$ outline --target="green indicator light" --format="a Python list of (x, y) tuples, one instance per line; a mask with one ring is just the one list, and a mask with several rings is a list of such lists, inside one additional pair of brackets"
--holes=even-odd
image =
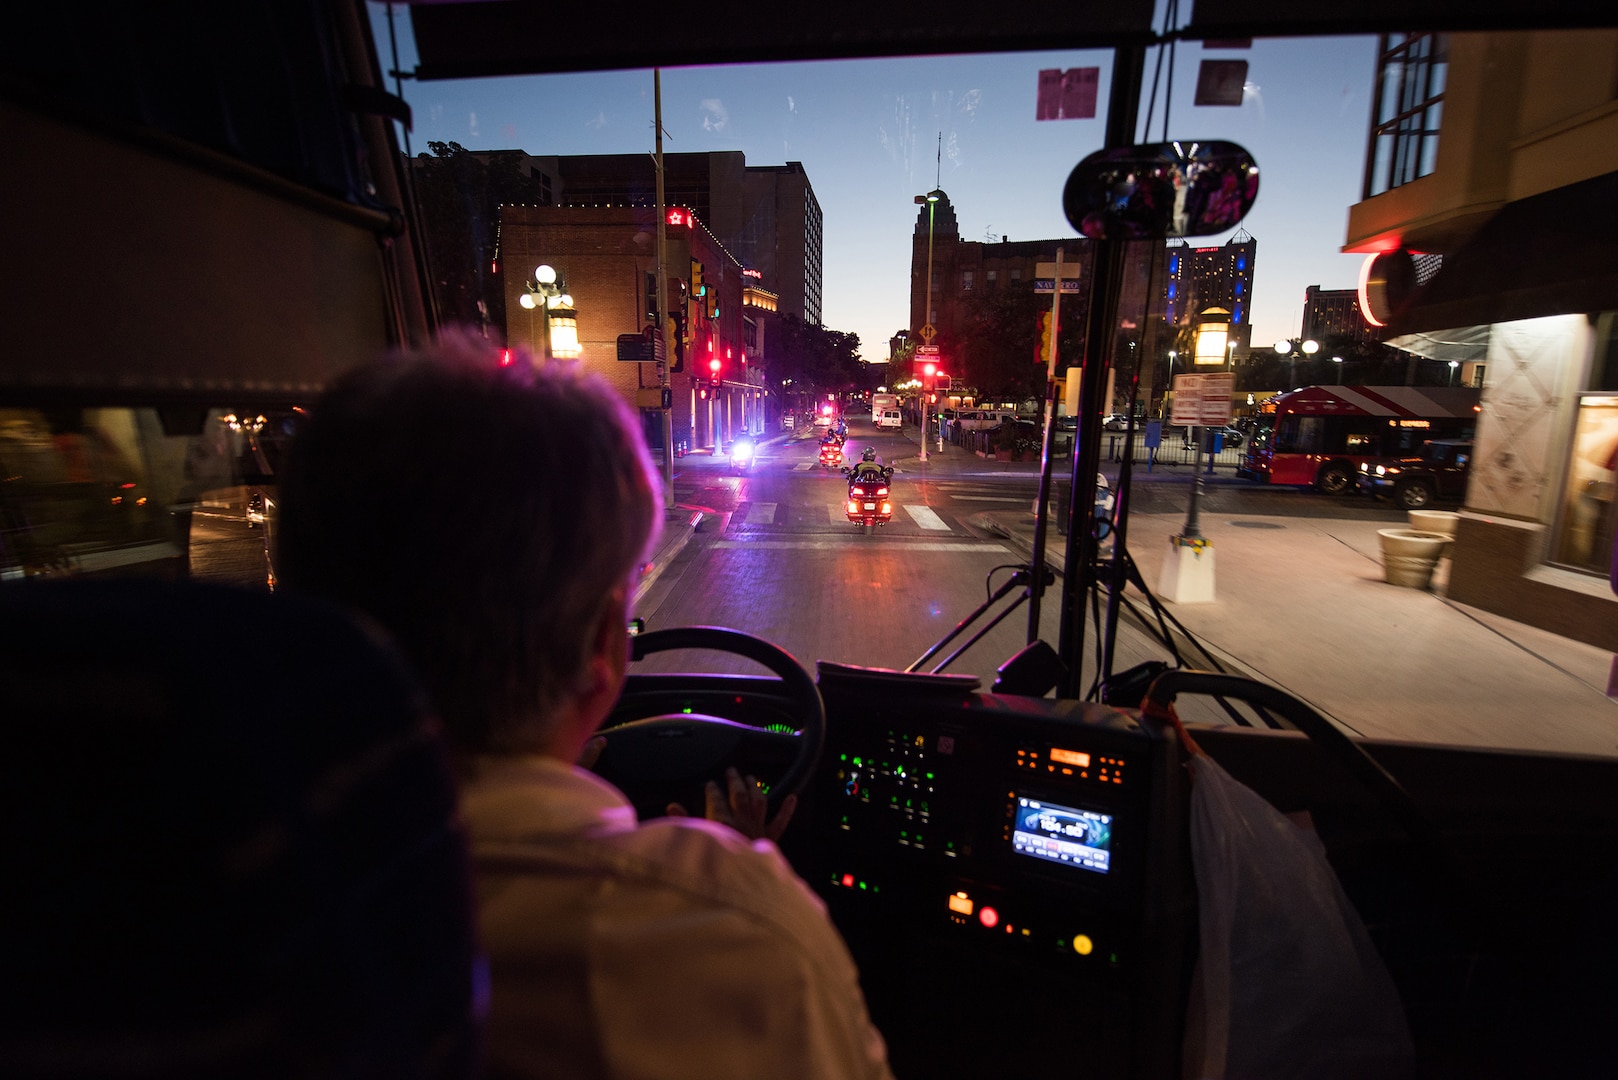
[(928, 771), (925, 775), (926, 779), (930, 780), (934, 778), (934, 773)]
[(861, 757), (856, 757), (853, 759), (853, 763), (855, 766), (859, 766), (863, 765)]
[(846, 754), (839, 755), (839, 760), (846, 762), (848, 759)]
[(861, 880), (858, 884), (859, 889), (863, 891), (867, 889), (867, 883)]
[(688, 715), (693, 713), (693, 709), (689, 706), (682, 709), (682, 713)]

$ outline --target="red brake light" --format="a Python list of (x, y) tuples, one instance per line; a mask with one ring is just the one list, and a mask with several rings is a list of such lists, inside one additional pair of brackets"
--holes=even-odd
[(877, 497), (884, 497), (888, 495), (889, 491), (888, 487), (881, 487), (876, 490), (875, 495)]
[(852, 487), (850, 490), (850, 495), (855, 496), (864, 496), (864, 489), (860, 487)]

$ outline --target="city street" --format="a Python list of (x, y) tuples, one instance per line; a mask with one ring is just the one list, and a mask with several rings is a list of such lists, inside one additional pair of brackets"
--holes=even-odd
[[(1216, 602), (1161, 605), (1172, 649), (1147, 599), (1133, 586), (1123, 594), (1111, 672), (1183, 655), (1187, 667), (1221, 667), (1288, 689), (1356, 733), (1377, 737), (1608, 755), (1618, 752), (1618, 703), (1606, 695), (1614, 657), (1600, 649), (1452, 602), (1444, 596), (1448, 560), (1439, 565), (1431, 590), (1398, 587), (1384, 582), (1377, 529), (1407, 524), (1407, 514), (1385, 502), (1254, 484), (1221, 469), (1199, 497), (1200, 524), (1217, 553)], [(860, 535), (840, 513), (845, 480), (814, 465), (817, 439), (771, 441), (752, 476), (732, 476), (714, 456), (695, 455), (676, 462), (676, 492), (681, 511), (700, 518), (699, 526), (647, 586), (637, 608), (651, 629), (692, 624), (722, 625), (754, 633), (782, 646), (810, 668), (818, 660), (905, 669), (948, 633), (1030, 558), (1037, 465), (983, 460), (952, 445), (925, 465), (917, 460), (913, 429), (875, 437), (856, 425), (848, 444), (855, 454), (867, 444), (896, 464), (894, 523), (872, 536)], [(1147, 587), (1158, 590), (1169, 535), (1182, 531), (1189, 499), (1190, 468), (1160, 465), (1134, 481), (1125, 543)], [(945, 669), (993, 681), (995, 670), (1026, 643), (1028, 610), (1020, 606)], [(654, 657), (636, 670), (759, 672), (736, 658), (674, 654)], [(1054, 646), (1060, 641), (1060, 587), (1042, 597), (1039, 637)], [(1093, 614), (1083, 630), (1083, 685), (1089, 688), (1101, 666)], [(1229, 722), (1211, 701), (1188, 701), (1179, 710), (1188, 721)], [(1051, 567), (1061, 570), (1066, 541), (1053, 533), (1046, 538)], [(928, 671), (985, 625), (981, 622), (923, 666)], [(1116, 466), (1103, 462), (1103, 472), (1116, 481)]]
[[(802, 436), (768, 441), (752, 474), (735, 476), (722, 456), (692, 455), (676, 461), (676, 502), (704, 514), (696, 533), (640, 607), (651, 628), (703, 623), (742, 629), (773, 641), (806, 663), (820, 660), (898, 668), (908, 667), (978, 607), (1028, 558), (983, 516), (1032, 510), (1038, 487), (1037, 463), (984, 460), (951, 446), (928, 462), (918, 461), (913, 430), (878, 433), (861, 418), (852, 424), (846, 448), (854, 460), (866, 446), (874, 447), (883, 463), (896, 463), (893, 522), (868, 536), (848, 522), (843, 512), (846, 478), (817, 464), (818, 438)], [(1402, 524), (1404, 512), (1370, 500), (1338, 499), (1231, 480), (1226, 468), (1222, 484), (1206, 485), (1200, 499), (1201, 513), (1342, 517)], [(1028, 610), (1020, 606), (946, 669), (993, 681), (996, 668), (1027, 643)], [(1189, 500), (1191, 469), (1161, 463), (1132, 485), (1132, 515), (1183, 513)], [(1041, 601), (1040, 637), (1054, 645), (1059, 639), (1059, 589), (1051, 588)], [(1018, 589), (925, 666), (928, 671), (965, 642), (1022, 590)], [(692, 657), (674, 656), (647, 661), (648, 671), (691, 668)], [(746, 661), (709, 657), (725, 671), (748, 671)], [(1155, 643), (1146, 642), (1142, 659), (1162, 656)], [(1115, 485), (1116, 465), (1103, 468)]]

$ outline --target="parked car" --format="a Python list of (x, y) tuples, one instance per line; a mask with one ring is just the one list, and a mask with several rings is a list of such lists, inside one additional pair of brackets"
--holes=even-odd
[(878, 429), (900, 429), (902, 425), (902, 415), (899, 409), (884, 409), (878, 417), (876, 425)]
[(1359, 465), (1358, 485), (1361, 492), (1380, 497), (1389, 497), (1404, 509), (1421, 509), (1436, 499), (1459, 499), (1464, 497), (1472, 452), (1471, 440), (1437, 439), (1424, 443), (1422, 456), (1416, 457), (1376, 459), (1363, 462)]
[[(1105, 418), (1103, 422), (1103, 430), (1110, 432), (1123, 432), (1127, 430), (1129, 419), (1128, 415), (1114, 414)], [(1136, 427), (1140, 427), (1145, 421), (1139, 421)]]
[(972, 410), (962, 412), (954, 422), (961, 430), (968, 431), (987, 430), (998, 426), (1004, 421), (1017, 419), (1011, 410)]

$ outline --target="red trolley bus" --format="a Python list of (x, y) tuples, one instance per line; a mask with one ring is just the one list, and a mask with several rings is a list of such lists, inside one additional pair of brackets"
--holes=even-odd
[(1314, 487), (1326, 494), (1336, 495), (1354, 491), (1359, 462), (1369, 458), (1419, 454), (1422, 443), (1433, 438), (1470, 438), (1475, 427), (1481, 391), (1476, 388), (1332, 385), (1302, 388), (1273, 398), (1274, 413), (1268, 437), (1250, 440), (1243, 465), (1243, 474), (1267, 483)]

